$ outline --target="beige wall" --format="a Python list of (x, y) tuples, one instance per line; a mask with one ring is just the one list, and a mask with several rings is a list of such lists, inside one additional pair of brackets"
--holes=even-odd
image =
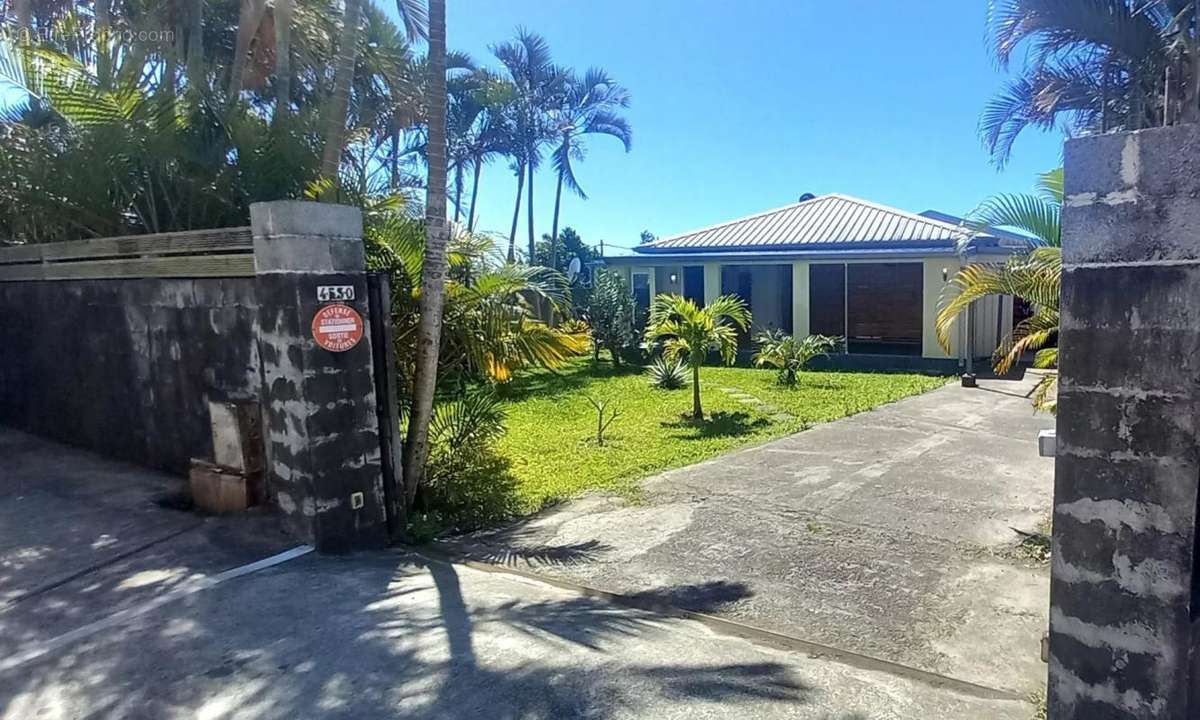
[[(658, 294), (682, 294), (682, 266), (663, 266), (657, 268), (654, 286)], [(675, 274), (675, 278), (674, 282), (671, 281), (671, 274)]]
[[(947, 257), (936, 257), (923, 260), (924, 274), (923, 303), (922, 356), (928, 358), (937, 358), (958, 357), (959, 337), (961, 333), (955, 332), (951, 338), (950, 353), (945, 353), (937, 341), (935, 324), (940, 297), (949, 280), (958, 270), (960, 266), (957, 258)], [(946, 281), (943, 281), (943, 268), (945, 272)]]

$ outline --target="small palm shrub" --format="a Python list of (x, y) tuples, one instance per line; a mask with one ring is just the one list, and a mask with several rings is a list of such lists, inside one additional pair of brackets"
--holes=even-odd
[(753, 359), (756, 366), (763, 367), (772, 367), (778, 369), (779, 383), (793, 388), (798, 382), (798, 373), (814, 358), (827, 353), (840, 345), (842, 338), (820, 335), (810, 335), (800, 340), (778, 330), (762, 332), (756, 339), (759, 349)]
[(422, 522), (441, 528), (469, 531), (502, 521), (512, 516), (516, 510), (515, 483), (508, 460), (495, 451), (495, 442), (504, 432), (505, 413), (501, 402), (491, 393), (475, 393), (437, 405), (430, 426), (431, 453), (427, 466), (427, 482), (423, 487), (421, 501), (426, 512)]
[(657, 357), (649, 368), (650, 384), (657, 389), (672, 390), (684, 387), (687, 383), (687, 368), (685, 364), (677, 359), (671, 358)]

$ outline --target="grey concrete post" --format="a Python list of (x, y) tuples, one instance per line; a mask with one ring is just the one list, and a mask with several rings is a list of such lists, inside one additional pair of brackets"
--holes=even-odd
[(1070, 140), (1066, 145), (1063, 227), (1064, 268), (1060, 344), (1060, 383), (1054, 512), (1048, 707), (1050, 718), (1200, 718), (1200, 687), (1197, 670), (1197, 508), (1200, 480), (1196, 414), (1200, 397), (1200, 125), (1190, 125)]
[(251, 209), (260, 327), (260, 353), (263, 370), (263, 419), (269, 496), (282, 512), (291, 530), (326, 552), (382, 545), (386, 540), (379, 437), (369, 331), (352, 349), (337, 353), (321, 348), (312, 337), (312, 319), (323, 303), (317, 297), (318, 285), (353, 286), (354, 300), (346, 302), (369, 322), (361, 214), (356, 208), (307, 202), (286, 201), (254, 204)]

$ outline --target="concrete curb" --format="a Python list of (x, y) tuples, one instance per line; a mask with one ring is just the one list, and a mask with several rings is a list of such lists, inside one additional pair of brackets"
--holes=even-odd
[(456, 543), (436, 540), (422, 547), (406, 547), (407, 551), (434, 562), (453, 563), (484, 572), (511, 575), (634, 609), (697, 622), (721, 634), (748, 640), (753, 643), (787, 651), (804, 653), (814, 658), (826, 659), (860, 669), (885, 673), (981, 699), (1030, 702), (1024, 694), (1010, 689), (995, 688), (908, 666), (872, 656), (833, 647), (786, 634), (707, 614), (688, 610), (665, 603), (650, 601), (600, 589), (506, 565), (472, 559), (471, 554)]

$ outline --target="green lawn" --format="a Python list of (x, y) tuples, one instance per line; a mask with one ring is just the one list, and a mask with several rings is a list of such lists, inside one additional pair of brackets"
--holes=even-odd
[[(681, 417), (691, 409), (691, 387), (666, 392), (651, 387), (641, 368), (616, 373), (604, 362), (598, 370), (582, 359), (557, 373), (539, 371), (526, 373), (501, 391), (508, 415), (507, 432), (500, 442), (500, 452), (511, 461), (521, 511), (534, 512), (549, 503), (596, 488), (636, 496), (637, 480), (655, 472), (694, 463), (744, 445), (757, 443), (941, 386), (947, 379), (918, 374), (826, 372), (803, 373), (799, 387), (790, 390), (777, 384), (774, 371), (745, 368), (712, 367), (701, 370), (702, 403), (710, 419), (698, 425)], [(611, 401), (621, 414), (609, 428), (603, 448), (595, 443), (596, 412), (586, 396)], [(758, 398), (766, 407), (738, 400), (722, 388)]]

